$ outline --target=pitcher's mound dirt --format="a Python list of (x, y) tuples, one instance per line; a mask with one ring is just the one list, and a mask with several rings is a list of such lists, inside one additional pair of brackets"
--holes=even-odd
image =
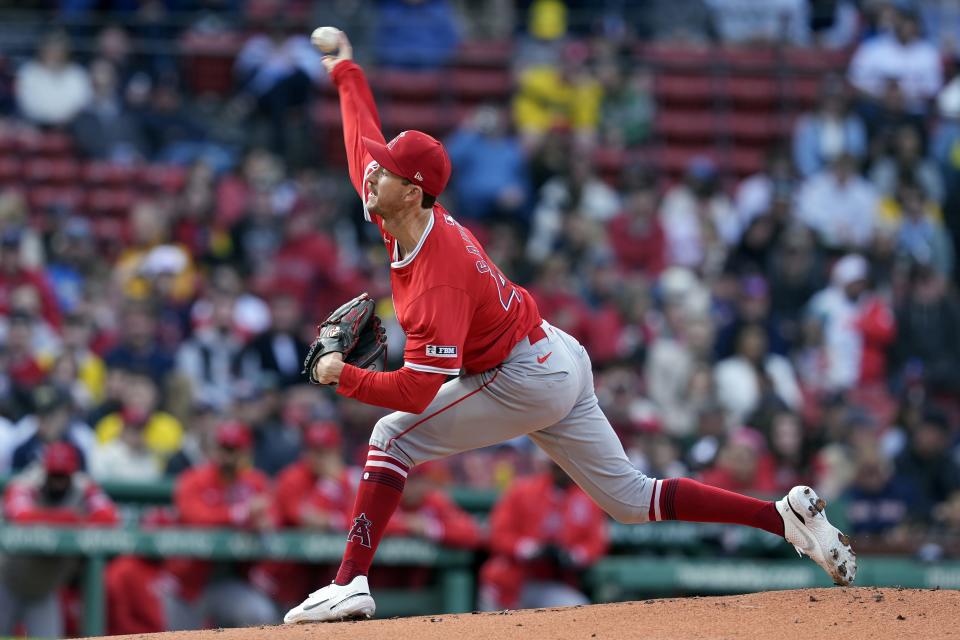
[(155, 640), (357, 640), (408, 639), (423, 640), (556, 639), (729, 640), (825, 640), (835, 638), (852, 640), (960, 638), (960, 591), (863, 587), (795, 590), (722, 597), (690, 597), (568, 608), (468, 614), (325, 624), (182, 632), (128, 637)]

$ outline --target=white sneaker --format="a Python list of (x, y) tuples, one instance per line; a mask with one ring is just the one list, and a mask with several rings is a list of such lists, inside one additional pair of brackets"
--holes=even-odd
[(854, 582), (856, 574), (856, 556), (850, 545), (850, 538), (829, 523), (825, 513), (826, 501), (818, 496), (812, 488), (805, 486), (794, 486), (784, 498), (776, 502), (776, 507), (784, 521), (786, 540), (793, 544), (799, 554), (808, 556), (828, 573), (837, 585), (846, 586)]
[(332, 583), (310, 594), (306, 600), (286, 613), (283, 623), (298, 623), (335, 621), (353, 618), (369, 618), (374, 615), (376, 607), (369, 590), (367, 577), (361, 575), (355, 577), (349, 584), (342, 586)]

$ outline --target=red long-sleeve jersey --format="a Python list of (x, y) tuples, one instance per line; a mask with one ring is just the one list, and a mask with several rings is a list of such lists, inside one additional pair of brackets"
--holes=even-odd
[(45, 475), (41, 469), (35, 469), (12, 481), (8, 486), (4, 495), (4, 515), (8, 521), (19, 524), (56, 524), (108, 526), (118, 524), (119, 518), (115, 505), (91, 479), (80, 473), (74, 475), (74, 483), (67, 495), (56, 504), (48, 504), (44, 502), (41, 489)]
[[(257, 497), (270, 496), (269, 480), (263, 473), (251, 468), (242, 469), (234, 480), (227, 480), (215, 464), (209, 463), (184, 472), (178, 479), (174, 492), (174, 503), (183, 525), (205, 527), (231, 527), (245, 529), (254, 526), (251, 515), (251, 500)], [(188, 600), (198, 597), (208, 580), (211, 566), (208, 561), (183, 558), (177, 558), (167, 561), (166, 569), (179, 580), (183, 597)], [(279, 521), (275, 504), (271, 502), (268, 518), (275, 524)]]
[[(385, 231), (381, 218), (365, 209), (365, 217), (379, 227), (391, 261), (391, 282), (397, 319), (407, 335), (403, 368), (394, 372), (373, 372), (346, 365), (339, 379), (338, 393), (366, 403), (419, 414), (429, 405), (446, 376), (487, 371), (504, 361), (514, 346), (542, 322), (536, 303), (525, 290), (509, 281), (493, 264), (471, 232), (457, 222), (439, 203), (435, 205), (423, 235), (414, 249), (401, 259), (398, 241)], [(335, 67), (331, 76), (340, 96), (344, 138), (351, 181), (365, 203), (368, 195), (366, 177), (379, 167), (364, 147), (363, 137), (384, 141), (376, 108), (363, 70), (351, 61), (343, 61)]]
[(305, 514), (309, 511), (320, 512), (328, 522), (329, 528), (336, 531), (345, 530), (351, 514), (355, 492), (346, 469), (338, 479), (318, 477), (304, 461), (298, 461), (285, 468), (277, 478), (275, 495), (281, 526), (290, 527), (298, 527), (307, 526)]
[(109, 563), (104, 574), (107, 602), (107, 630), (109, 635), (122, 635), (161, 632), (167, 629), (167, 622), (164, 607), (163, 592), (175, 590), (175, 581), (164, 569), (161, 563), (133, 556), (120, 556)]
[[(566, 580), (575, 577), (577, 570), (590, 566), (605, 553), (608, 547), (607, 517), (580, 488), (572, 484), (566, 488), (555, 488), (549, 473), (517, 481), (504, 495), (491, 512), (490, 534), (491, 538), (491, 558), (481, 569), (481, 583), (487, 588), (493, 588), (501, 605), (514, 606), (525, 581), (533, 578)], [(560, 549), (567, 553), (573, 564), (569, 569), (554, 566), (552, 562), (539, 557), (538, 551), (550, 546)]]
[(483, 537), (480, 529), (472, 517), (458, 506), (442, 491), (436, 490), (428, 492), (422, 502), (415, 506), (407, 506), (402, 503), (387, 525), (386, 535), (404, 536), (417, 534), (410, 527), (412, 518), (419, 518), (427, 523), (426, 537), (432, 541), (450, 547), (473, 549), (482, 545)]

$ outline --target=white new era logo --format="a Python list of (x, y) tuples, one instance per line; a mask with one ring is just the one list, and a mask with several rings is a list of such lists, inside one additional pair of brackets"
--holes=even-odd
[(420, 171), (416, 172), (414, 177), (419, 181), (423, 181), (423, 178), (420, 172), (418, 172)]

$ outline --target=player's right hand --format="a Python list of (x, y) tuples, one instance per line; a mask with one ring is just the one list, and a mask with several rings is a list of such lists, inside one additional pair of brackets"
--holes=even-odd
[(339, 32), (339, 45), (335, 55), (324, 55), (321, 60), (328, 73), (332, 72), (336, 65), (345, 60), (352, 60), (352, 46), (346, 34), (342, 31)]

